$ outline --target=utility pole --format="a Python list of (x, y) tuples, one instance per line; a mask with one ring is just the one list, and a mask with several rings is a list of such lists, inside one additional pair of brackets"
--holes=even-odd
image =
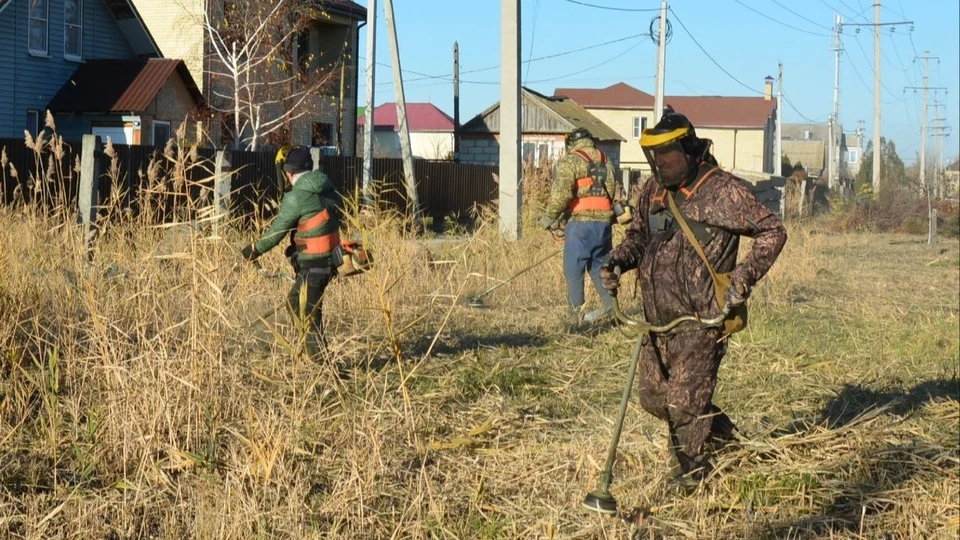
[(874, 72), (875, 76), (874, 87), (874, 124), (872, 176), (873, 195), (879, 195), (880, 188), (881, 163), (883, 154), (881, 146), (881, 54), (880, 35), (881, 5), (880, 0), (876, 0), (874, 7), (875, 20), (874, 25)]
[(835, 77), (833, 111), (831, 125), (832, 129), (840, 129), (839, 137), (831, 133), (831, 166), (832, 170), (829, 179), (829, 190), (835, 190), (840, 184), (840, 149), (836, 142), (842, 139), (842, 131), (839, 120), (839, 95), (840, 73), (840, 54), (842, 49), (842, 45), (840, 37), (842, 29), (842, 19), (838, 12), (835, 21), (835, 40), (834, 44), (835, 60)]
[(948, 119), (940, 116), (940, 108), (943, 106), (936, 99), (933, 106), (935, 111), (934, 116), (936, 117), (931, 120), (933, 135), (935, 137), (934, 152), (934, 164), (933, 187), (936, 198), (942, 198), (944, 189), (943, 174), (943, 146), (945, 141), (946, 131), (949, 128), (943, 124)]
[(913, 25), (913, 21), (905, 21), (886, 23), (881, 23), (881, 1), (877, 0), (874, 4), (874, 23), (847, 23), (847, 26), (872, 26), (874, 30), (874, 116), (873, 152), (874, 156), (872, 167), (872, 186), (874, 195), (879, 194), (880, 186), (881, 162), (882, 155), (881, 140), (881, 50), (880, 45), (881, 41), (880, 30), (882, 26)]
[(499, 206), (500, 230), (508, 240), (518, 240), (521, 235), (520, 219), (522, 203), (522, 193), (520, 189), (521, 167), (520, 157), (521, 151), (522, 121), (520, 103), (521, 98), (520, 77), (520, 0), (501, 0), (501, 58), (500, 89), (501, 95), (499, 117), (500, 128), (499, 153)]
[(835, 122), (835, 118), (831, 112), (828, 118), (828, 129), (827, 154), (827, 170), (828, 186), (832, 190), (835, 182), (836, 169), (834, 167), (834, 142)]
[[(774, 167), (776, 176), (783, 176), (782, 165), (782, 93), (783, 65), (782, 62), (778, 64), (778, 79), (777, 102), (776, 128), (775, 145), (775, 150)], [(781, 204), (781, 209), (784, 207)]]
[(654, 125), (658, 123), (663, 114), (664, 102), (665, 55), (667, 28), (667, 2), (663, 0), (661, 4), (659, 20), (658, 49), (657, 71), (656, 78), (655, 100), (653, 121)]
[(905, 87), (905, 89), (923, 90), (922, 105), (920, 167), (920, 183), (928, 203), (928, 243), (932, 246), (936, 246), (936, 211), (932, 205), (932, 195), (930, 187), (930, 183), (926, 179), (925, 173), (926, 151), (927, 127), (927, 96), (928, 90), (932, 88), (939, 89), (945, 89), (942, 87), (929, 87), (929, 60), (932, 58), (940, 59), (939, 58), (930, 56), (929, 51), (925, 51), (923, 57), (921, 57), (924, 61), (924, 74), (922, 87)]
[(363, 166), (362, 189), (362, 206), (369, 209), (373, 203), (372, 173), (373, 165), (374, 102), (375, 90), (376, 29), (377, 0), (368, 0), (367, 11), (366, 75), (365, 79), (366, 91), (366, 99), (365, 118), (363, 138)]
[(929, 59), (935, 59), (939, 60), (939, 57), (931, 57), (929, 51), (925, 51), (924, 56), (916, 58), (924, 60), (924, 66), (923, 87), (918, 87), (908, 86), (903, 89), (922, 90), (922, 100), (921, 139), (920, 162), (920, 169), (919, 173), (921, 186), (925, 193), (929, 194), (929, 187), (926, 178), (925, 170), (926, 156), (927, 122), (927, 103), (928, 91), (932, 89), (937, 90), (947, 90), (943, 87), (929, 87)]
[(455, 162), (459, 162), (460, 144), (460, 106), (459, 83), (459, 51), (458, 42), (455, 41), (453, 48), (453, 94), (454, 126), (453, 155)]
[(395, 91), (397, 101), (396, 105), (400, 133), (399, 133), (405, 180), (405, 189), (407, 197), (407, 214), (412, 218), (414, 229), (419, 233), (421, 226), (421, 219), (411, 145), (408, 125), (406, 119), (406, 110), (401, 66), (393, 5), (393, 0), (384, 0), (384, 6), (388, 35), (390, 42)]

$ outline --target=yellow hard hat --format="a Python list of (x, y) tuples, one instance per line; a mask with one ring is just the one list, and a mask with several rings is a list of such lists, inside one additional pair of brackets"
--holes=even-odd
[(295, 146), (289, 145), (285, 145), (280, 148), (277, 153), (275, 158), (275, 162), (277, 165), (281, 165), (285, 163), (287, 155)]

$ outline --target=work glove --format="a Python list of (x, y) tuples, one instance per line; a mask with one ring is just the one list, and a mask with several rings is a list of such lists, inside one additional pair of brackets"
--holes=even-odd
[(745, 303), (750, 294), (750, 287), (743, 282), (738, 280), (734, 280), (726, 291), (725, 300), (727, 306), (731, 309), (737, 308)]
[(620, 278), (622, 271), (619, 265), (611, 262), (600, 268), (600, 279), (602, 287), (612, 296), (616, 298), (618, 291)]
[(556, 220), (547, 215), (544, 215), (539, 218), (538, 222), (540, 226), (544, 229), (549, 231), (554, 228), (554, 224)]
[(244, 246), (241, 250), (241, 254), (246, 261), (252, 262), (256, 261), (259, 256), (261, 255), (255, 248), (252, 244)]

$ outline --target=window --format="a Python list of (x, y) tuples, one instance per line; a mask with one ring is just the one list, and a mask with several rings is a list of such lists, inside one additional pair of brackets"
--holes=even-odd
[(858, 161), (858, 150), (849, 150), (848, 153), (848, 163), (852, 164), (856, 164)]
[(153, 145), (156, 147), (165, 146), (168, 141), (171, 137), (171, 127), (169, 122), (163, 121), (153, 121)]
[(71, 59), (80, 59), (82, 56), (82, 20), (83, 0), (64, 0), (64, 57)]
[(633, 117), (633, 139), (641, 139), (642, 131), (646, 129), (647, 125), (647, 117)]
[(542, 165), (547, 160), (550, 158), (550, 146), (548, 143), (540, 142), (524, 142), (522, 146), (522, 161), (531, 165), (538, 166)]
[(311, 146), (332, 146), (333, 135), (333, 125), (329, 123), (314, 123), (313, 125)]
[(29, 11), (28, 34), (28, 50), (31, 54), (47, 56), (48, 52), (48, 16), (49, 0), (29, 0), (28, 7)]
[(26, 118), (26, 129), (30, 132), (32, 136), (36, 137), (40, 130), (40, 112), (37, 110), (28, 110)]
[(522, 146), (522, 161), (525, 163), (534, 163), (535, 159), (536, 149), (537, 148), (535, 143), (528, 142), (524, 142)]

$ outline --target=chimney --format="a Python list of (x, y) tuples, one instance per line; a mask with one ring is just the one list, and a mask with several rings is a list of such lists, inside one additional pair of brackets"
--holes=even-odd
[(773, 84), (774, 78), (768, 75), (765, 79), (764, 100), (771, 100), (773, 96)]

